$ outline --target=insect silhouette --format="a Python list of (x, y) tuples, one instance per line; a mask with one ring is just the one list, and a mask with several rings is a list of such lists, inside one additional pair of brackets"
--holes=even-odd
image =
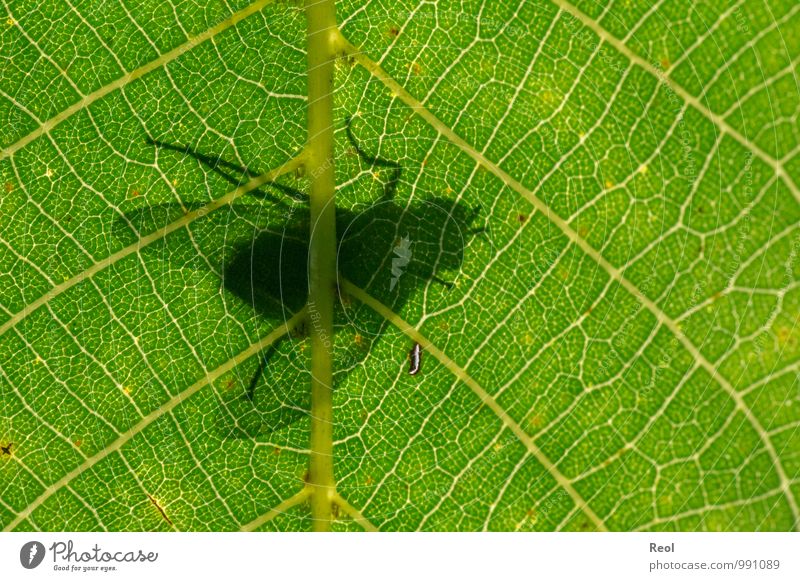
[[(343, 128), (352, 149), (363, 164), (387, 176), (375, 201), (352, 208), (336, 208), (337, 266), (340, 275), (367, 291), (393, 310), (399, 310), (416, 289), (432, 283), (445, 291), (453, 286), (452, 278), (460, 271), (465, 246), (470, 238), (486, 230), (473, 225), (481, 209), (448, 198), (436, 197), (398, 201), (396, 195), (403, 169), (399, 163), (368, 154), (358, 142), (353, 131), (353, 117), (347, 117)], [(222, 287), (229, 293), (249, 305), (263, 318), (283, 322), (305, 306), (308, 293), (308, 242), (309, 220), (306, 194), (293, 185), (271, 182), (252, 194), (286, 210), (284, 222), (255, 233), (247, 243), (239, 246), (220, 265)], [(293, 334), (272, 345), (261, 355), (257, 369), (247, 384), (225, 396), (223, 402), (227, 413), (221, 414), (220, 430), (233, 437), (250, 437), (282, 429), (309, 413), (308, 378), (292, 371), (308, 368), (303, 348), (283, 349), (282, 341), (304, 342), (304, 331), (302, 327)], [(236, 186), (259, 172), (186, 147), (148, 138), (149, 145), (194, 158)], [(356, 307), (348, 307), (347, 297), (340, 297), (335, 319), (336, 330), (356, 326), (358, 337), (380, 335), (386, 322)], [(360, 342), (348, 350), (335, 349), (337, 369), (352, 367), (365, 358), (367, 351)], [(412, 375), (420, 370), (418, 351), (415, 364), (412, 358)], [(209, 249), (204, 256), (215, 256), (214, 249)]]

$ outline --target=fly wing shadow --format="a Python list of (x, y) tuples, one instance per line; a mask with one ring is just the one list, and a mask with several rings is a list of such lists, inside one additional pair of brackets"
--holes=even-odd
[[(471, 225), (477, 210), (447, 199), (432, 199), (401, 206), (393, 202), (379, 202), (360, 211), (337, 210), (337, 229), (340, 237), (337, 255), (337, 267), (342, 276), (363, 288), (394, 310), (400, 310), (418, 289), (428, 284), (437, 284), (449, 289), (452, 283), (440, 276), (456, 276), (461, 265), (466, 238), (477, 231)], [(226, 290), (270, 320), (286, 320), (306, 304), (308, 289), (308, 245), (298, 240), (293, 227), (289, 236), (268, 232), (260, 235), (248, 246), (243, 247), (226, 266), (222, 283)], [(283, 342), (268, 349), (260, 358), (258, 369), (248, 385), (246, 394), (241, 393), (224, 402), (237, 420), (235, 430), (228, 424), (221, 426), (229, 435), (243, 437), (274, 432), (286, 427), (309, 413), (310, 403), (307, 376), (300, 382), (284, 377), (285, 362), (278, 357), (296, 359), (298, 350)], [(337, 369), (357, 365), (366, 358), (366, 351), (352, 350), (346, 354), (337, 353)], [(350, 324), (338, 300), (336, 318), (337, 329)], [(302, 329), (290, 341), (302, 341), (304, 333)], [(405, 352), (397, 363), (405, 366)], [(379, 325), (370, 330), (378, 335)]]
[[(255, 373), (246, 383), (246, 392), (239, 389), (222, 398), (223, 412), (219, 415), (218, 427), (228, 437), (253, 437), (278, 431), (307, 416), (310, 410), (310, 400), (307, 359), (302, 348), (297, 348), (305, 339), (305, 329), (301, 326), (286, 337), (271, 345), (260, 355)], [(308, 245), (284, 234), (265, 232), (256, 237), (251, 244), (242, 246), (225, 266), (222, 281), (222, 287), (239, 300), (250, 305), (261, 317), (278, 322), (286, 321), (305, 306), (308, 293)], [(298, 359), (305, 359), (305, 364), (299, 363)]]
[[(447, 198), (418, 199), (401, 205), (393, 198), (402, 169), (399, 164), (367, 155), (355, 144), (356, 152), (368, 163), (391, 168), (391, 179), (377, 202), (356, 209), (337, 209), (337, 268), (341, 274), (395, 310), (399, 310), (420, 287), (434, 283), (449, 289), (461, 266), (465, 246), (469, 238), (483, 230), (472, 225), (481, 209)], [(304, 193), (285, 185), (271, 183), (255, 192), (256, 196), (292, 209), (287, 223), (273, 225), (233, 251), (231, 256), (214, 265), (222, 274), (221, 284), (229, 298), (247, 304), (260, 316), (277, 323), (287, 320), (306, 305), (308, 290), (308, 208), (300, 203), (307, 198)], [(261, 354), (254, 374), (235, 388), (219, 394), (221, 406), (217, 426), (224, 437), (254, 437), (282, 430), (308, 414), (310, 409), (307, 350), (302, 349), (306, 331), (302, 328), (272, 345)], [(214, 157), (198, 153), (189, 148), (148, 140), (153, 145), (193, 157), (236, 185), (258, 173)], [(347, 316), (338, 308), (337, 329), (348, 324)], [(217, 256), (216, 248), (202, 249), (206, 257)], [(355, 143), (348, 119), (348, 139)], [(405, 365), (406, 352), (398, 360), (398, 365)], [(265, 189), (275, 190), (285, 198), (277, 197)]]
[(267, 318), (286, 320), (305, 306), (308, 293), (308, 245), (293, 238), (289, 238), (281, 234), (266, 232), (257, 236), (250, 245), (239, 249), (224, 269), (223, 285), (231, 293), (252, 306), (258, 313)]
[(463, 261), (465, 246), (469, 239), (483, 230), (471, 226), (481, 208), (470, 208), (464, 203), (445, 198), (431, 198), (412, 201), (409, 205), (402, 206), (393, 201), (380, 201), (359, 211), (346, 210), (337, 212), (337, 234), (339, 238), (338, 259), (338, 270), (349, 280), (367, 290), (385, 304), (400, 307), (416, 289), (430, 283), (450, 288), (459, 271)]

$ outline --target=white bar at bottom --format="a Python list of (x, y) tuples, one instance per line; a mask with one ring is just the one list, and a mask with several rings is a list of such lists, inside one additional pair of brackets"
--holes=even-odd
[[(528, 579), (567, 578), (631, 580), (653, 579), (744, 580), (800, 580), (800, 536), (796, 533), (550, 533), (394, 533), (366, 534), (270, 533), (6, 533), (0, 535), (0, 579), (47, 579), (172, 580), (198, 574), (203, 579), (293, 579), (319, 576), (327, 581), (365, 579), (416, 581), (428, 579)], [(25, 568), (23, 561), (35, 562), (40, 554), (39, 546), (44, 546), (44, 556), (35, 568)], [(31, 557), (32, 542), (39, 544)]]

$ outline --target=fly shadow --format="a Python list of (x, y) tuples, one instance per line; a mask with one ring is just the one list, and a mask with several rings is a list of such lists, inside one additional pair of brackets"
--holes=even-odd
[[(470, 237), (483, 232), (485, 228), (473, 226), (481, 209), (452, 199), (437, 197), (400, 202), (394, 198), (402, 173), (401, 164), (365, 153), (352, 132), (352, 117), (345, 122), (346, 134), (352, 149), (366, 165), (385, 169), (388, 177), (376, 202), (348, 209), (336, 208), (338, 273), (397, 312), (417, 290), (431, 283), (448, 290), (460, 270), (465, 247)], [(304, 307), (308, 297), (309, 231), (308, 197), (304, 192), (285, 184), (270, 182), (252, 194), (287, 209), (283, 224), (273, 225), (232, 251), (230, 259), (214, 266), (222, 273), (221, 287), (268, 320), (285, 321)], [(306, 330), (302, 327), (270, 346), (261, 354), (258, 367), (247, 383), (219, 395), (224, 408), (217, 424), (224, 437), (251, 437), (271, 433), (289, 426), (310, 412), (310, 396), (307, 377), (296, 371), (305, 368), (303, 349), (282, 349), (282, 341), (304, 341)], [(192, 148), (149, 139), (150, 145), (194, 158), (236, 186), (260, 173), (214, 156), (196, 152)], [(355, 320), (346, 298), (340, 295), (335, 316), (336, 329), (355, 326), (359, 335), (378, 337), (384, 327), (382, 320)], [(366, 350), (347, 353), (347, 361), (336, 361), (336, 368), (358, 365), (366, 356)], [(407, 353), (403, 353), (396, 364), (404, 366)]]

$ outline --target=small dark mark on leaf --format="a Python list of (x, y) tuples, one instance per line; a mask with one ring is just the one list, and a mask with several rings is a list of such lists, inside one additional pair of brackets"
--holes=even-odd
[(174, 524), (168, 516), (165, 511), (159, 504), (150, 494), (146, 493), (147, 497), (150, 501), (157, 509), (165, 521), (169, 523), (172, 527), (176, 526)]

